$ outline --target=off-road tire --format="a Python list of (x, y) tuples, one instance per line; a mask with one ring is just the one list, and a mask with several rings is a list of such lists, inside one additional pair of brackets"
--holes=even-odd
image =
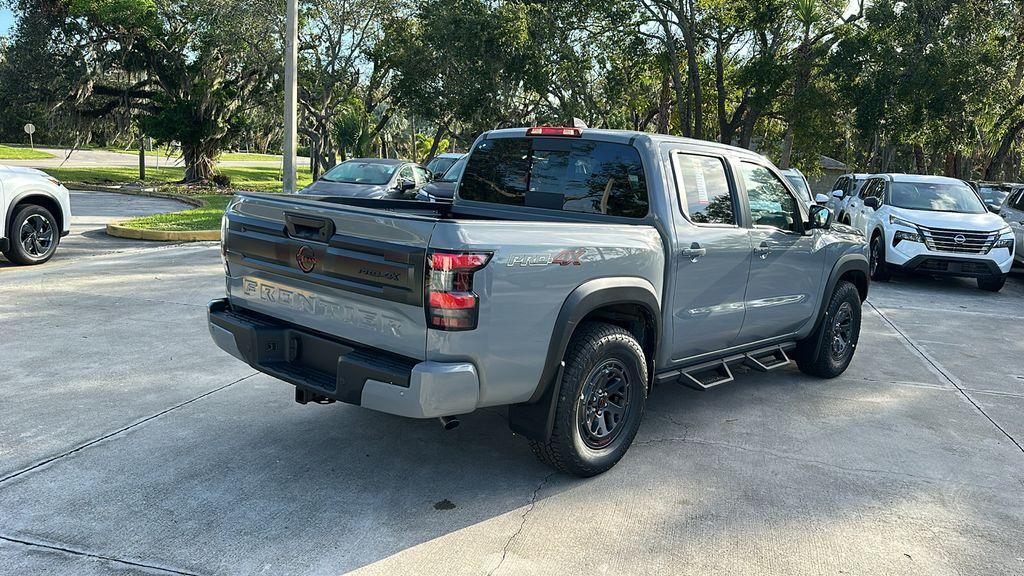
[(871, 280), (882, 282), (886, 282), (890, 280), (891, 274), (885, 259), (885, 240), (883, 234), (875, 234), (872, 239), (870, 245)]
[[(60, 238), (60, 230), (52, 213), (47, 209), (37, 205), (27, 205), (20, 208), (14, 215), (10, 223), (7, 236), (9, 240), (9, 246), (3, 253), (10, 262), (20, 265), (28, 265), (41, 264), (52, 258), (56, 251)], [(31, 218), (36, 222), (46, 221), (50, 235), (48, 248), (40, 253), (36, 254), (26, 249), (20, 240), (22, 228), (26, 221)]]
[(976, 279), (979, 288), (986, 291), (997, 292), (1003, 288), (1007, 278), (1007, 274), (1000, 274), (996, 276)]
[[(539, 460), (559, 471), (582, 477), (591, 477), (606, 471), (619, 461), (633, 442), (643, 416), (647, 396), (648, 378), (647, 364), (642, 347), (633, 335), (620, 327), (605, 323), (589, 322), (580, 326), (572, 338), (564, 358), (565, 366), (557, 394), (553, 430), (548, 441), (530, 441), (531, 448)], [(624, 408), (624, 414), (618, 424), (619, 430), (606, 446), (596, 449), (588, 445), (580, 420), (581, 410), (587, 415), (585, 404), (588, 398), (582, 398), (596, 372), (610, 364), (624, 368), (627, 380), (623, 386), (628, 387), (628, 400)]]
[[(857, 289), (851, 282), (843, 280), (837, 284), (832, 294), (824, 317), (815, 331), (806, 339), (798, 343), (796, 357), (798, 367), (803, 373), (824, 378), (833, 378), (843, 373), (847, 368), (853, 357), (858, 343), (861, 323), (861, 300)], [(849, 332), (846, 338), (846, 343), (840, 354), (838, 351), (839, 346), (835, 341), (839, 323), (844, 322), (844, 318), (849, 320)]]

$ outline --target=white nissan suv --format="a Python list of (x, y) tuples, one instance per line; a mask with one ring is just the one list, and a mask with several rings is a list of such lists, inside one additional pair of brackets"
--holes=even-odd
[(975, 191), (967, 183), (954, 178), (900, 174), (877, 174), (870, 177), (859, 191), (860, 204), (849, 215), (852, 225), (864, 232), (869, 239), (871, 252), (870, 267), (873, 280), (886, 281), (893, 269), (933, 274), (976, 278), (980, 289), (1000, 291), (1014, 260), (1014, 234), (1005, 221), (990, 211)]
[(12, 263), (22, 265), (41, 264), (53, 257), (61, 238), (67, 235), (70, 229), (71, 211), (69, 191), (57, 180), (43, 172), (31, 168), (0, 166), (0, 251)]

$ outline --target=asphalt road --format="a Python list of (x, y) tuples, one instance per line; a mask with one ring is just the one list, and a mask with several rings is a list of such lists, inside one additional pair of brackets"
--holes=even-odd
[(656, 389), (637, 442), (618, 466), (598, 478), (581, 480), (554, 473), (534, 461), (524, 440), (511, 435), (499, 410), (467, 415), (458, 431), (443, 432), (435, 421), (407, 420), (338, 404), (301, 406), (292, 402), (292, 389), (219, 352), (206, 333), (204, 303), (222, 293), (221, 264), (214, 245), (155, 246), (127, 242), (122, 249), (0, 273), (0, 573), (377, 574), (1024, 574), (1024, 345), (1024, 275), (1016, 274), (1000, 294), (981, 293), (970, 281), (905, 278), (872, 287), (858, 353), (846, 375), (831, 381), (815, 380), (789, 368), (767, 374), (743, 373), (736, 382), (702, 393), (672, 385)]
[[(0, 163), (7, 165), (31, 167), (37, 168), (108, 167), (114, 166), (123, 167), (138, 166), (138, 155), (134, 154), (95, 149), (74, 150), (66, 148), (36, 148), (54, 156), (53, 158), (24, 160), (2, 160)], [(146, 167), (183, 167), (183, 158), (167, 156), (164, 152), (158, 150), (146, 153)], [(281, 166), (281, 160), (227, 160), (216, 163), (220, 166)], [(308, 158), (298, 157), (299, 166), (308, 163)]]

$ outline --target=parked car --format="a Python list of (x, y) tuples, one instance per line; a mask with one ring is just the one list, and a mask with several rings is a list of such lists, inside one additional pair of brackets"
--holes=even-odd
[(305, 199), (271, 194), (241, 193), (227, 207), (222, 245), (226, 266), (227, 297), (209, 304), (209, 331), (218, 346), (257, 369), (292, 384), (299, 403), (340, 401), (407, 417), (440, 417), (445, 428), (458, 423), (454, 417), (488, 406), (507, 406), (510, 428), (529, 439), (534, 453), (549, 466), (583, 477), (605, 472), (623, 456), (637, 433), (651, 386), (675, 382), (703, 390), (734, 380), (730, 366), (739, 363), (763, 372), (787, 365), (792, 357), (803, 372), (825, 378), (837, 377), (848, 367), (858, 343), (862, 303), (868, 292), (868, 256), (865, 238), (849, 227), (831, 227), (832, 213), (822, 205), (809, 208), (791, 193), (778, 170), (763, 156), (731, 146), (640, 132), (536, 127), (490, 131), (476, 139), (453, 203), (379, 202), (342, 198)]
[(833, 210), (836, 220), (841, 223), (850, 224), (851, 221), (847, 213), (847, 209), (851, 201), (857, 194), (869, 174), (859, 173), (850, 173), (838, 177), (833, 187), (827, 204), (826, 205)]
[(1000, 291), (1013, 262), (1014, 252), (1013, 231), (996, 215), (991, 213), (978, 194), (964, 181), (947, 177), (898, 174), (871, 175), (860, 192), (861, 205), (851, 212), (852, 224), (870, 238), (872, 280), (887, 281), (893, 269), (933, 274), (976, 278), (981, 290)]
[(453, 200), (455, 190), (459, 179), (462, 175), (468, 159), (468, 155), (465, 155), (458, 160), (440, 177), (435, 179), (423, 187), (417, 194), (416, 199), (424, 201)]
[(39, 170), (29, 168), (0, 166), (0, 250), (11, 263), (22, 265), (39, 264), (48, 261), (55, 253), (61, 238), (70, 232), (71, 211), (69, 191), (56, 179)]
[(802, 172), (799, 169), (793, 168), (780, 171), (795, 191), (800, 199), (809, 207), (819, 202), (823, 204), (827, 203), (828, 198), (825, 194), (817, 198), (812, 193), (808, 181)]
[(1003, 204), (999, 214), (1008, 224), (1013, 231), (1016, 240), (1015, 253), (1015, 259), (1018, 264), (1024, 265), (1024, 185), (1017, 185)]
[(460, 153), (443, 153), (436, 156), (427, 163), (426, 168), (432, 172), (435, 176), (439, 176), (443, 175), (460, 159), (466, 156), (466, 154)]
[(993, 211), (998, 211), (1003, 205), (1007, 198), (1014, 189), (1024, 186), (1024, 184), (1001, 182), (988, 182), (980, 181), (971, 183), (982, 198), (986, 205), (990, 206)]
[(426, 168), (417, 164), (401, 160), (373, 158), (359, 158), (342, 162), (326, 172), (315, 182), (297, 193), (305, 195), (354, 197), (375, 199), (411, 197), (432, 178)]

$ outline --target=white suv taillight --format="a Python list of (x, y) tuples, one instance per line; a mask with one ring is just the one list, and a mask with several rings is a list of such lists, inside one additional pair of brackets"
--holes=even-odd
[(473, 252), (459, 252), (431, 251), (428, 255), (429, 275), (426, 287), (426, 311), (428, 326), (434, 329), (449, 331), (459, 331), (472, 330), (477, 327), (479, 304), (479, 298), (473, 290), (474, 273), (485, 266), (491, 258), (491, 253)]

